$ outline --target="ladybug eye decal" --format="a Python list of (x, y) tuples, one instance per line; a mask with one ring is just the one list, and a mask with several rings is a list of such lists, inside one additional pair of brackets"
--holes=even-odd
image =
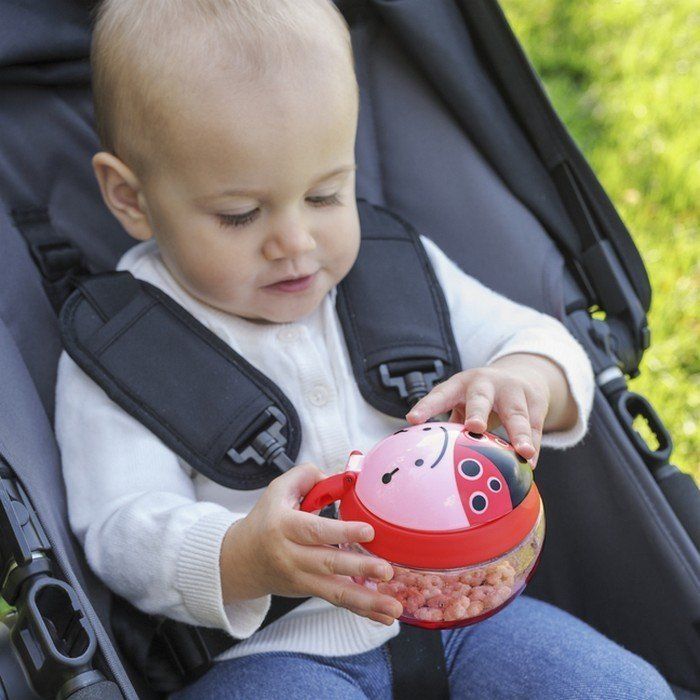
[(407, 429), (401, 429), (392, 434), (395, 435), (397, 435), (398, 434), (407, 432)]
[(461, 461), (458, 466), (458, 470), (460, 475), (467, 479), (472, 480), (478, 479), (482, 475), (483, 471), (481, 463), (474, 459), (469, 458)]
[(424, 464), (424, 460), (422, 459), (417, 459), (414, 464), (416, 465), (414, 466), (419, 466), (419, 467), (423, 465)]
[(496, 478), (494, 477), (488, 480), (488, 486), (491, 491), (496, 492), (500, 491), (502, 486), (501, 482)]
[(482, 441), (488, 439), (483, 434), (479, 434), (470, 431), (467, 433), (469, 437), (473, 439), (473, 440)]
[(484, 493), (480, 492), (476, 492), (470, 496), (470, 506), (471, 510), (475, 513), (483, 513), (488, 506), (488, 498)]

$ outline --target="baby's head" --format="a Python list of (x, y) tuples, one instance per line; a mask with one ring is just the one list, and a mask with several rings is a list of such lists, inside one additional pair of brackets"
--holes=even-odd
[[(254, 320), (291, 322), (315, 310), (327, 292), (345, 276), (357, 257), (360, 233), (355, 197), (354, 147), (358, 108), (358, 95), (347, 25), (330, 0), (107, 0), (100, 7), (93, 40), (94, 97), (98, 129), (104, 150), (94, 156), (93, 164), (105, 202), (130, 235), (139, 240), (155, 237), (165, 263), (178, 282), (197, 298), (218, 309)], [(299, 277), (308, 278), (280, 286), (275, 283)]]

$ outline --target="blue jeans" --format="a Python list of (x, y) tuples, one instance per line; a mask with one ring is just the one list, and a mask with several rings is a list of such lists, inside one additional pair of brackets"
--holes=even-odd
[[(659, 673), (647, 662), (611, 641), (578, 619), (548, 604), (523, 596), (496, 615), (477, 625), (442, 632), (449, 677), (450, 693), (452, 698), (554, 700), (673, 700), (673, 694)], [(207, 699), (305, 700), (319, 698), (338, 700), (358, 700), (366, 698), (391, 700), (391, 675), (388, 651), (386, 645), (362, 654), (340, 657), (325, 657), (285, 652), (261, 653), (218, 663), (198, 681), (172, 696), (173, 700)]]

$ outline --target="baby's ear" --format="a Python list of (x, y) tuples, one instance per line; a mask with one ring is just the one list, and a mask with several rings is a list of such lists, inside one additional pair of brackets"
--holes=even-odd
[(114, 155), (105, 151), (100, 151), (93, 156), (92, 163), (94, 172), (99, 184), (102, 196), (107, 206), (113, 214), (120, 222), (129, 235), (138, 240), (147, 240), (153, 236), (147, 214), (139, 180), (130, 168)]

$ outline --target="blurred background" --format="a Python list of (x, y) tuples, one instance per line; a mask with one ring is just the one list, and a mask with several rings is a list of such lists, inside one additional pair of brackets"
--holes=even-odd
[[(505, 14), (541, 78), (554, 105), (625, 221), (646, 264), (653, 291), (649, 320), (652, 342), (641, 363), (641, 375), (630, 382), (630, 389), (648, 397), (674, 438), (675, 449), (670, 461), (700, 481), (700, 3), (691, 0), (499, 0)], [(637, 428), (646, 438), (650, 433), (643, 422)]]

